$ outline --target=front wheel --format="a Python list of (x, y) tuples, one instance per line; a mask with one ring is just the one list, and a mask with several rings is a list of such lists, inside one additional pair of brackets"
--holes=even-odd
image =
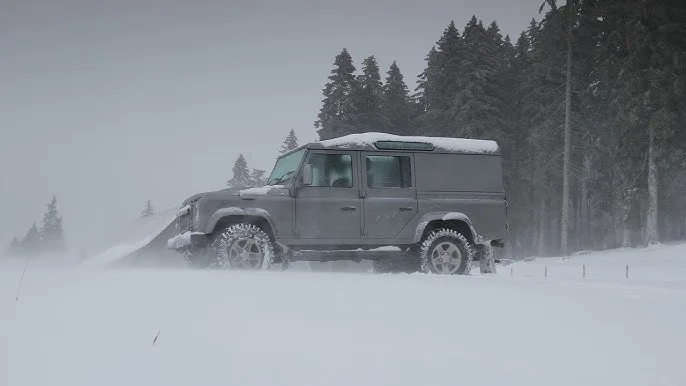
[(450, 275), (454, 274), (463, 275), (469, 275), (473, 253), (472, 249), (467, 239), (460, 233), (452, 229), (442, 228), (431, 232), (422, 243), (420, 251), (422, 273), (428, 273)]
[(268, 234), (258, 227), (254, 225), (241, 223), (228, 226), (225, 230), (220, 233), (212, 245), (213, 260), (212, 265), (217, 268), (224, 269), (261, 270), (268, 270), (271, 266), (274, 260), (274, 248), (271, 240)]

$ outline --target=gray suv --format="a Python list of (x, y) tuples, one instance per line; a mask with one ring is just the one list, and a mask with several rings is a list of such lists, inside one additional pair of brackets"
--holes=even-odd
[(502, 180), (501, 157), (497, 143), (492, 141), (430, 137), (408, 137), (366, 132), (307, 144), (279, 157), (265, 186), (241, 190), (228, 189), (194, 195), (183, 202), (177, 216), (178, 235), (168, 240), (168, 247), (182, 252), (190, 265), (224, 268), (265, 270), (279, 263), (284, 270), (293, 261), (373, 260), (376, 272), (418, 272), (441, 274), (469, 274), (472, 261), (479, 261), (482, 274), (495, 272), (494, 247), (503, 247), (507, 227), (506, 220), (507, 204)]

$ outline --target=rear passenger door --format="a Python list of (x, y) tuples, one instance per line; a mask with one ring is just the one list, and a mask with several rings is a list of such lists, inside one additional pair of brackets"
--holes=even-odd
[(362, 152), (360, 158), (363, 193), (364, 221), (363, 233), (366, 239), (385, 240), (394, 239), (417, 213), (417, 202), (414, 178), (414, 168), (413, 155), (406, 153), (374, 152)]

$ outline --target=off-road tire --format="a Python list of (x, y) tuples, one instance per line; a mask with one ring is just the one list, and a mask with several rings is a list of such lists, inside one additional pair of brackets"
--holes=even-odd
[[(211, 267), (217, 269), (233, 269), (256, 270), (269, 270), (273, 263), (275, 254), (274, 247), (269, 235), (257, 226), (250, 224), (239, 223), (229, 226), (219, 234), (211, 245), (210, 250), (212, 254)], [(230, 250), (243, 240), (250, 240), (252, 243), (249, 248), (253, 251), (259, 250), (262, 255), (261, 261), (255, 261), (253, 265), (247, 266), (240, 264), (230, 258)]]
[[(471, 270), (471, 264), (474, 253), (472, 247), (466, 237), (457, 231), (447, 228), (441, 228), (433, 231), (422, 241), (420, 250), (421, 272), (429, 274), (446, 274), (469, 275)], [(460, 256), (460, 260), (459, 264), (450, 264), (450, 267), (456, 267), (443, 270), (438, 268), (432, 261), (432, 255), (437, 246), (447, 243), (453, 245), (459, 252)]]

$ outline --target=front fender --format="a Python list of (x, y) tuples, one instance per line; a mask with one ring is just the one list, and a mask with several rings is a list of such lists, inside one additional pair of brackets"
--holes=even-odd
[(266, 220), (269, 224), (274, 235), (278, 240), (277, 229), (272, 217), (266, 210), (259, 208), (228, 207), (219, 209), (213, 214), (205, 225), (204, 230), (203, 228), (204, 233), (212, 233), (218, 222), (222, 219), (227, 217), (240, 216), (257, 217)]
[(421, 239), (424, 232), (429, 223), (433, 221), (445, 221), (456, 220), (465, 222), (469, 227), (474, 240), (477, 240), (478, 236), (468, 216), (460, 212), (431, 212), (423, 215), (417, 226), (414, 237), (413, 243), (418, 243)]

